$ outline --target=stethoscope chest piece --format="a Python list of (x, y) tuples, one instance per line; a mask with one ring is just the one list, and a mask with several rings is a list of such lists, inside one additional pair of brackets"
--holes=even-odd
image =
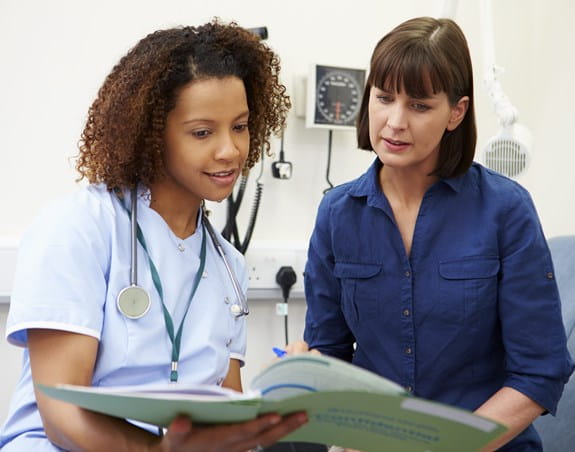
[(133, 319), (138, 319), (144, 316), (149, 310), (151, 303), (149, 293), (144, 289), (136, 285), (131, 285), (121, 290), (117, 298), (117, 306), (119, 311), (128, 318)]

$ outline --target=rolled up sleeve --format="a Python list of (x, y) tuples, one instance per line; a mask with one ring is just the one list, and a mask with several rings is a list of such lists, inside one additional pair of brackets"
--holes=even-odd
[(550, 253), (533, 204), (527, 192), (519, 190), (506, 214), (500, 247), (502, 262), (499, 297), (499, 308), (506, 358), (507, 377), (504, 384), (521, 392), (545, 408), (548, 412), (555, 414), (564, 386), (575, 368), (567, 350), (565, 329), (563, 325), (560, 300)]

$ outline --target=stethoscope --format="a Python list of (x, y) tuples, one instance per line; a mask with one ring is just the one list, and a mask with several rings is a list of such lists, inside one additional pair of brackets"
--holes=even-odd
[[(149, 311), (151, 304), (151, 299), (148, 291), (137, 284), (137, 250), (139, 242), (148, 255), (153, 280), (161, 300), (163, 296), (158, 273), (147, 251), (146, 243), (137, 221), (137, 186), (131, 190), (131, 208), (129, 212), (131, 227), (130, 231), (131, 241), (130, 285), (122, 289), (117, 296), (117, 308), (124, 316), (130, 319), (140, 319)], [(215, 248), (222, 259), (234, 290), (236, 298), (236, 302), (230, 305), (230, 311), (237, 317), (249, 314), (247, 302), (236, 276), (227, 258), (226, 254), (213, 229), (207, 217), (203, 203), (201, 213), (202, 217), (201, 221), (203, 229), (207, 231)], [(202, 239), (202, 251), (200, 255), (200, 267), (196, 276), (192, 293), (188, 302), (190, 302), (202, 276), (205, 259), (205, 232)], [(166, 315), (166, 309), (162, 302), (162, 306)]]

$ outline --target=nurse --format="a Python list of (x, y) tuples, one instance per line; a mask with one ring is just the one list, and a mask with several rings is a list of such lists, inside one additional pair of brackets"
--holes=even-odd
[[(106, 79), (88, 113), (76, 166), (81, 178), (90, 182), (77, 192), (46, 207), (23, 236), (7, 326), (7, 340), (25, 348), (23, 368), (0, 439), (2, 451), (113, 450), (187, 451), (203, 450), (242, 451), (271, 444), (307, 421), (304, 412), (285, 417), (270, 415), (242, 424), (200, 428), (184, 416), (175, 420), (162, 438), (154, 427), (134, 424), (51, 399), (34, 389), (34, 383), (106, 386), (167, 383), (171, 382), (215, 384), (241, 391), (240, 371), (246, 350), (245, 297), (247, 276), (242, 256), (216, 232), (213, 240), (202, 207), (204, 200), (219, 201), (229, 196), (239, 175), (254, 165), (262, 149), (269, 149), (269, 136), (282, 130), (290, 103), (283, 86), (278, 83), (279, 59), (253, 34), (235, 25), (215, 21), (201, 26), (160, 30), (146, 36), (118, 62)], [(138, 288), (134, 299), (118, 295), (127, 287)], [(227, 261), (218, 254), (216, 244), (222, 245)]]

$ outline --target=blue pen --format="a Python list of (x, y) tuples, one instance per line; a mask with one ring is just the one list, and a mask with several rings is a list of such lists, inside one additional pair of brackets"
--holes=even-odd
[(281, 358), (282, 357), (288, 353), (284, 350), (276, 347), (273, 347), (272, 350), (276, 355), (276, 356)]

